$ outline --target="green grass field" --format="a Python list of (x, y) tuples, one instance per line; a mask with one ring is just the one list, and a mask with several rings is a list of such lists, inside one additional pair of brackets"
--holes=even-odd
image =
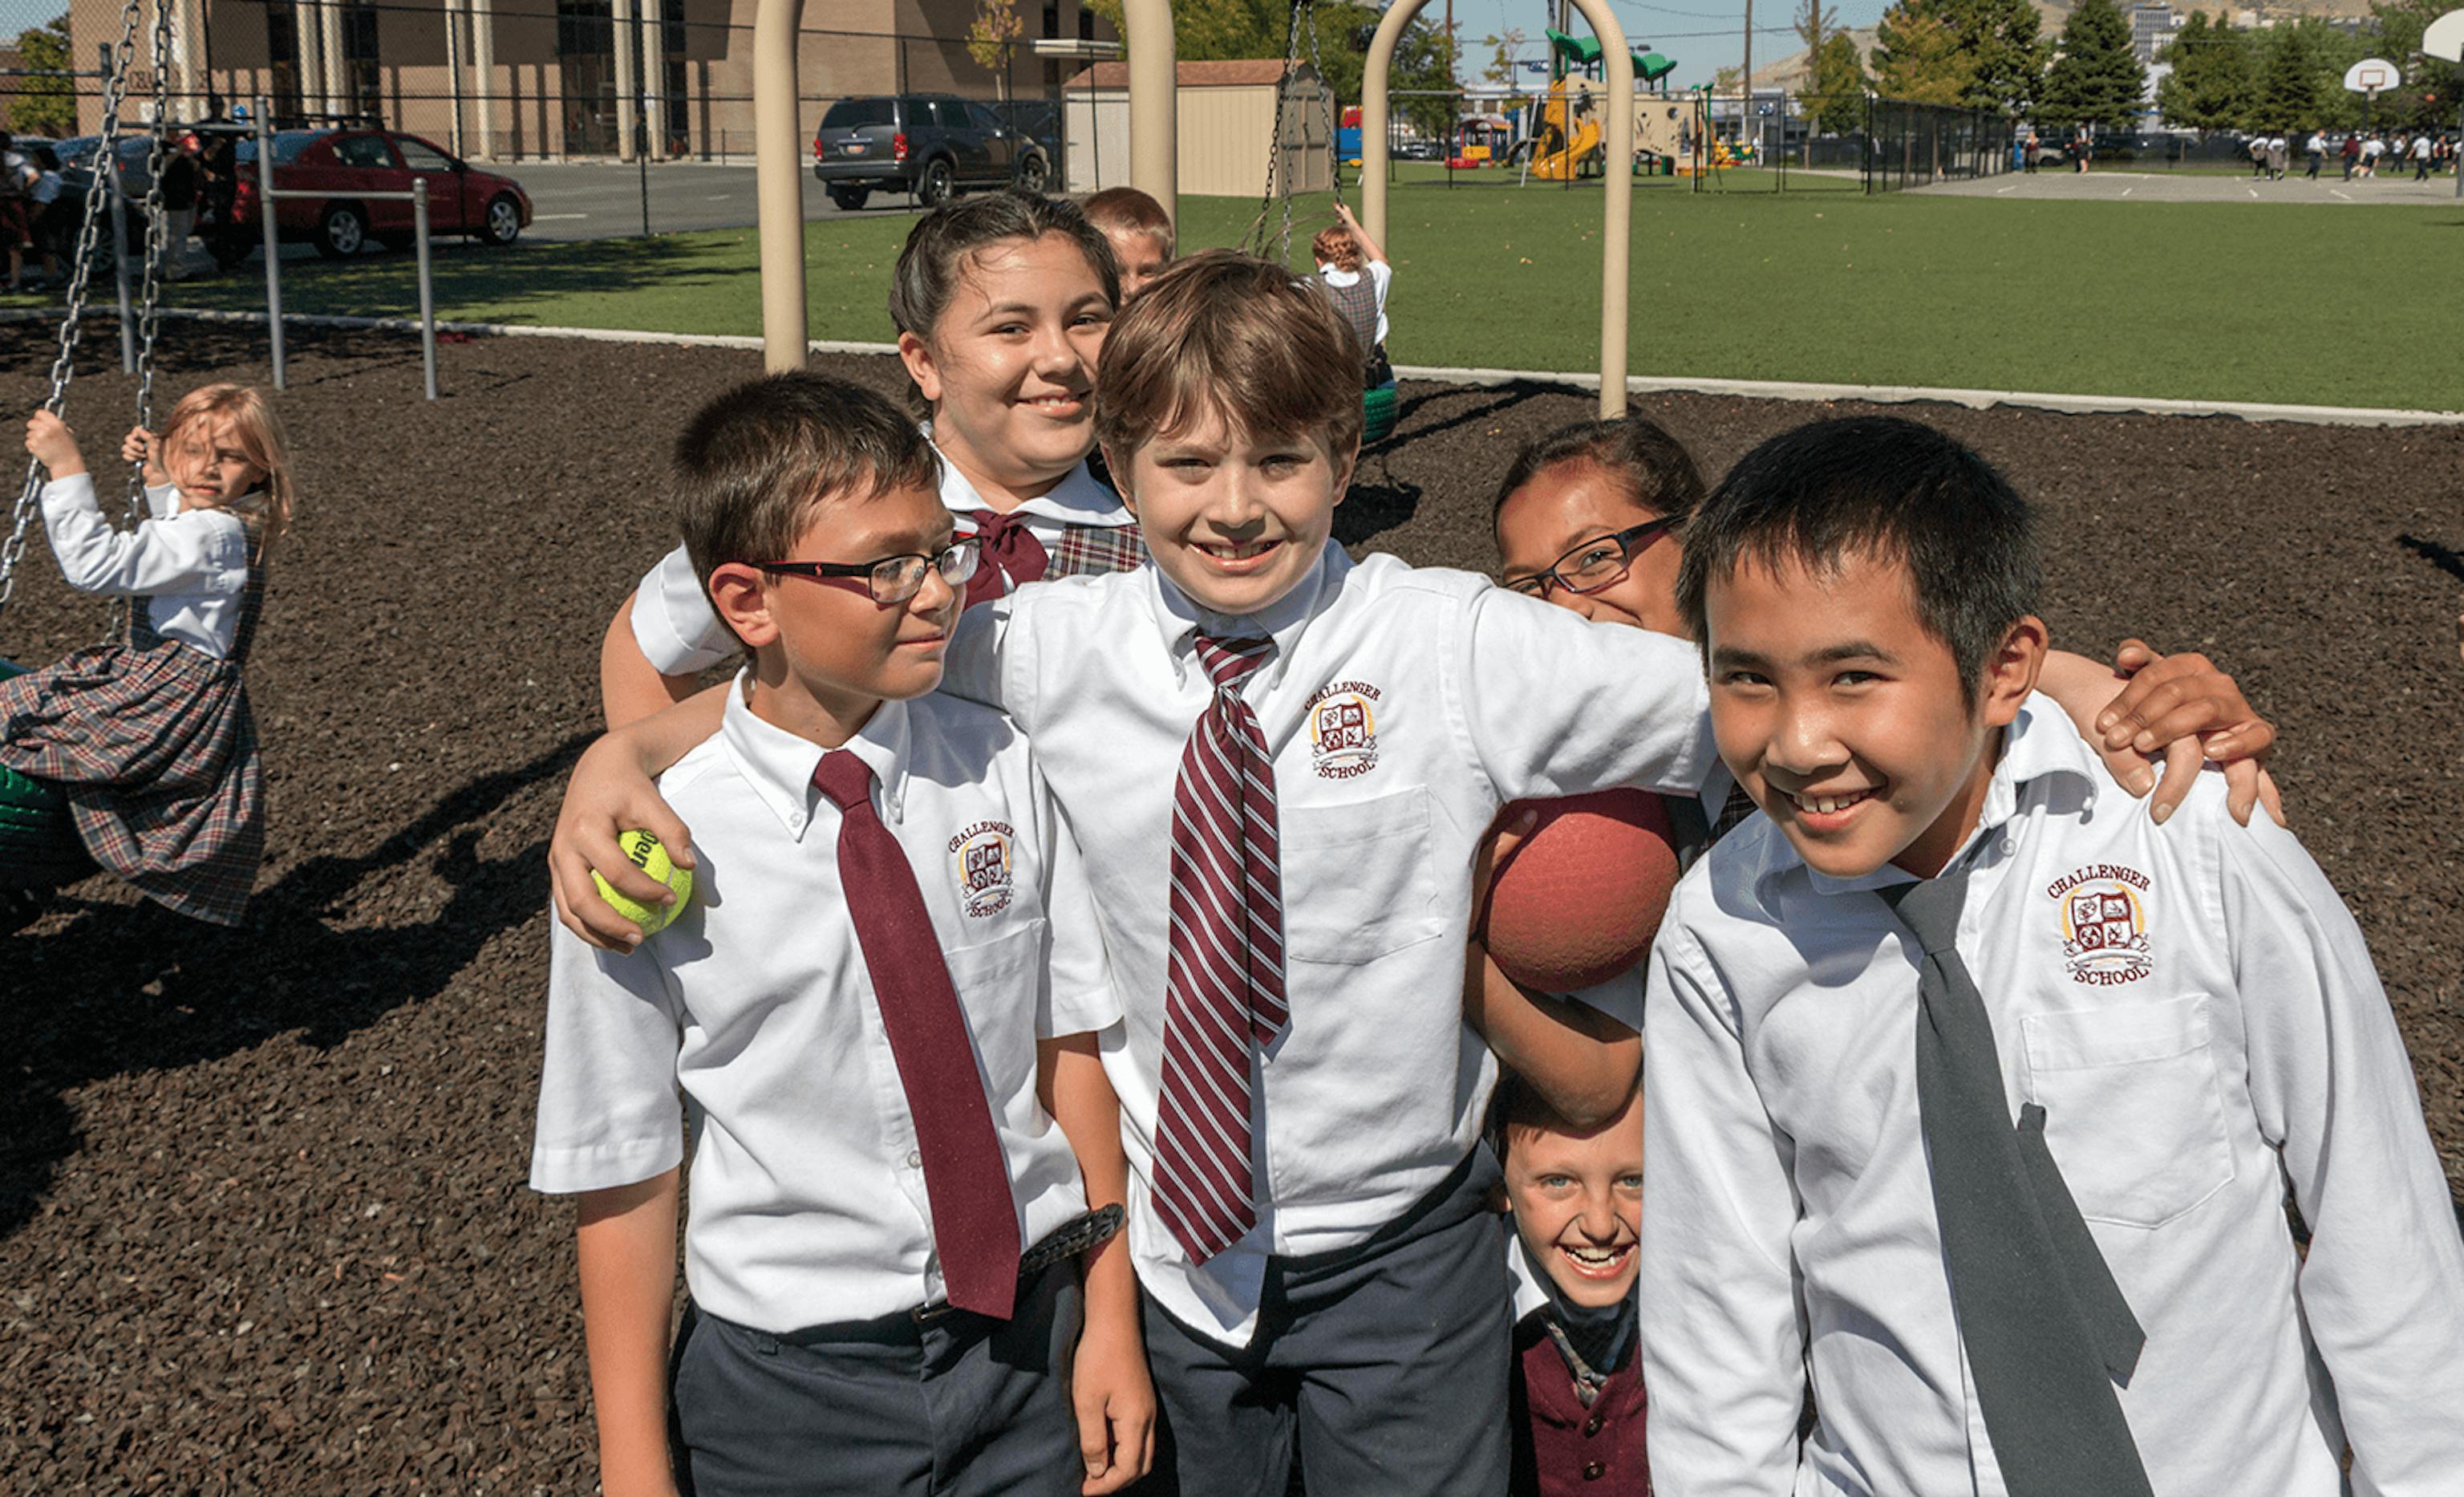
[[(2464, 314), (2424, 275), (2464, 251), (2464, 209), (2389, 207), (2367, 210), (1972, 199), (1834, 190), (1695, 192), (1665, 179), (1638, 185), (1633, 218), (1631, 368), (1633, 373), (2436, 408), (2459, 404), (2452, 377)], [(1498, 174), (1480, 187), (1409, 184), (1392, 193), (1388, 250), (1397, 264), (1389, 348), (1397, 363), (1595, 370), (1601, 194), (1595, 188), (1505, 187)], [(759, 332), (754, 236), (748, 229), (488, 253), (440, 245), (435, 271), (438, 315), (449, 319), (746, 335)], [(911, 219), (888, 215), (816, 224), (806, 231), (812, 337), (887, 341), (886, 279)], [(338, 265), (286, 263), (285, 308), (297, 312), (407, 317), (417, 305), (411, 257), (393, 253)], [(1237, 243), (1257, 210), (1254, 202), (1191, 197), (1183, 202), (1184, 248)], [(261, 309), (262, 286), (248, 274), (174, 290), (173, 305)], [(1325, 219), (1323, 200), (1298, 205), (1294, 257)]]

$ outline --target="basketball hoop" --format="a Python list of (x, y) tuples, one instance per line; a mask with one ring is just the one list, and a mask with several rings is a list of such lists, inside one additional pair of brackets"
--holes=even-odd
[(2345, 73), (2343, 85), (2345, 90), (2373, 97), (2380, 91), (2399, 86), (2402, 75), (2394, 63), (2380, 58), (2365, 58), (2351, 65)]

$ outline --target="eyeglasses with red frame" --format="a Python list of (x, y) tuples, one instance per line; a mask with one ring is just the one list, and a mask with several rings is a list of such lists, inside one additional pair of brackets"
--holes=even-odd
[(920, 590), (928, 570), (936, 571), (947, 584), (961, 591), (977, 570), (980, 553), (979, 538), (972, 535), (958, 538), (938, 553), (894, 555), (861, 563), (815, 561), (759, 561), (748, 563), (768, 575), (803, 577), (853, 589), (852, 580), (861, 578), (864, 589), (877, 605), (890, 605), (907, 602)]
[(1680, 524), (1676, 518), (1661, 517), (1586, 542), (1562, 555), (1551, 566), (1536, 574), (1504, 583), (1507, 588), (1544, 601), (1551, 584), (1580, 596), (1601, 591), (1625, 577), (1635, 558)]

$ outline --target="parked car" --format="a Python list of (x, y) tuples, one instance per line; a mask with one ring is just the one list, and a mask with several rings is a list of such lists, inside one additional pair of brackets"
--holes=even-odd
[[(413, 242), (413, 205), (406, 199), (363, 198), (362, 192), (408, 192), (415, 180), (429, 183), (430, 233), (459, 234), (499, 247), (512, 244), (534, 220), (533, 204), (517, 180), (473, 167), (420, 137), (387, 129), (281, 130), (274, 135), (274, 184), (285, 196), (277, 202), (276, 231), (282, 242), (308, 241), (328, 258), (354, 255), (371, 239), (389, 249), (408, 248)], [(237, 194), (224, 237), (241, 257), (261, 239), (255, 140), (239, 143)]]
[(909, 191), (927, 207), (941, 207), (964, 188), (1013, 186), (1029, 192), (1043, 192), (1052, 178), (1051, 158), (1046, 146), (983, 103), (949, 96), (905, 95), (846, 99), (829, 105), (813, 139), (814, 173), (839, 208), (860, 209), (873, 190)]
[[(533, 222), (533, 206), (517, 181), (473, 167), (419, 137), (379, 128), (281, 130), (273, 134), (275, 185), (279, 191), (314, 193), (315, 197), (281, 200), (275, 223), (281, 242), (311, 242), (329, 258), (356, 254), (371, 239), (392, 250), (412, 245), (413, 205), (407, 200), (362, 199), (359, 192), (409, 191), (414, 179), (429, 180), (431, 233), (472, 236), (495, 246), (510, 245)], [(255, 138), (249, 135), (235, 143), (236, 192), (228, 222), (216, 222), (202, 201), (196, 232), (225, 268), (237, 264), (261, 246)], [(123, 194), (133, 204), (142, 203), (148, 187), (151, 136), (123, 134), (117, 143)], [(60, 143), (64, 194), (83, 195), (90, 183), (101, 137), (86, 136)], [(143, 233), (142, 221), (132, 221), (131, 232)]]

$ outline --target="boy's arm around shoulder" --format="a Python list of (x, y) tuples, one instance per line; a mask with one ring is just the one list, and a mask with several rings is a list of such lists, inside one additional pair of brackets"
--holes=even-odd
[(2221, 864), (2220, 896), (2247, 1039), (2250, 1090), (2262, 1134), (2277, 1146), (2299, 1206), (2313, 1234), (2298, 1281), (2304, 1319), (2329, 1373), (2353, 1454), (2353, 1490), (2367, 1497), (2452, 1492), (2464, 1464), (2464, 1252), (2450, 1190), (2425, 1127), (2412, 1066), (2359, 928), (2327, 878), (2291, 834), (2260, 816), (2244, 831), (2229, 825), (2211, 788), (2191, 803)]
[(1747, 1068), (1738, 1010), (1712, 965), (1683, 927), (1684, 908), (1710, 909), (1710, 891), (1699, 866), (1673, 900), (1648, 966), (1643, 1086), (1646, 1149), (1639, 1288), (1644, 1385), (1649, 1390), (1648, 1460), (1657, 1488), (1717, 1497), (1783, 1497), (1794, 1489), (1806, 1337), (1790, 1239), (1798, 1212), (1792, 1174), (1792, 1145), (1772, 1124)]
[(588, 945), (618, 953), (629, 951), (643, 940), (642, 932), (601, 898), (591, 878), (594, 870), (621, 893), (649, 906), (672, 902), (672, 892), (624, 857), (617, 839), (625, 829), (647, 829), (661, 842), (677, 867), (694, 867), (690, 829), (664, 798), (653, 779), (720, 730), (732, 682), (711, 687), (662, 712), (608, 732), (584, 752), (568, 780), (548, 850), (553, 910), (563, 929)]
[(1624, 784), (1678, 795), (1697, 795), (1717, 757), (1710, 735), (1703, 667), (1692, 644), (1640, 629), (1597, 627), (1567, 611), (1500, 587), (1483, 585), (1463, 598), (1455, 652), (1461, 709), (1474, 757), (1503, 799), (1563, 797)]

